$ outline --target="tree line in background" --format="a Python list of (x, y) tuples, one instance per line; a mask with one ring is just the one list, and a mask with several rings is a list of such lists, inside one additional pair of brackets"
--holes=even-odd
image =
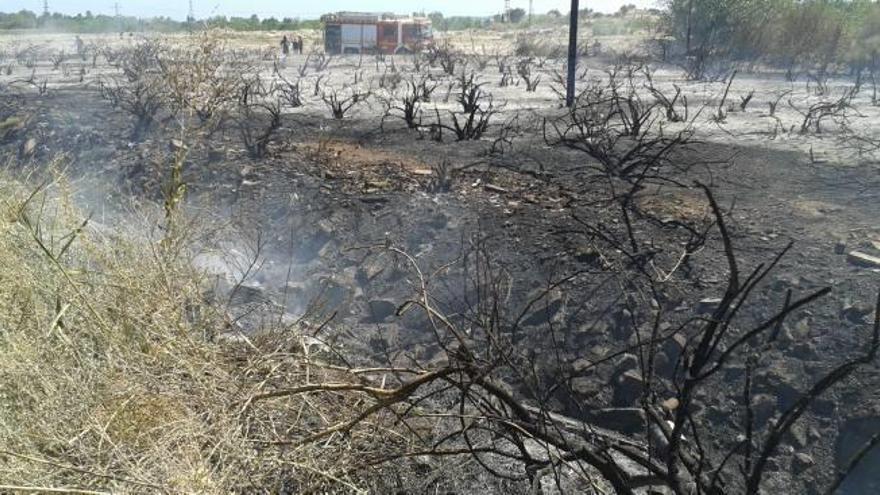
[(880, 3), (874, 0), (668, 0), (665, 15), (667, 33), (695, 69), (703, 69), (714, 61), (761, 61), (786, 68), (791, 76), (802, 70), (822, 74), (845, 65), (855, 73), (865, 68), (877, 68), (880, 49)]
[(319, 20), (301, 20), (297, 18), (286, 18), (279, 20), (273, 17), (261, 19), (256, 15), (248, 17), (233, 17), (217, 16), (202, 20), (189, 19), (183, 22), (166, 17), (158, 17), (147, 19), (124, 16), (95, 15), (88, 11), (84, 14), (79, 14), (71, 16), (58, 13), (47, 15), (39, 15), (31, 11), (23, 10), (15, 13), (0, 13), (0, 30), (9, 30), (18, 29), (22, 30), (37, 29), (90, 33), (105, 32), (132, 32), (136, 31), (167, 32), (186, 31), (195, 25), (244, 31), (290, 31), (319, 28), (320, 24)]
[[(71, 32), (125, 32), (140, 31), (163, 32), (184, 31), (189, 29), (195, 24), (241, 31), (292, 31), (302, 29), (314, 29), (320, 27), (320, 21), (291, 18), (277, 19), (272, 17), (260, 19), (256, 14), (249, 17), (233, 17), (217, 16), (202, 20), (189, 19), (183, 22), (166, 17), (143, 19), (128, 16), (118, 17), (100, 14), (96, 15), (87, 10), (84, 14), (66, 15), (58, 13), (47, 15), (39, 15), (27, 9), (13, 13), (0, 13), (0, 30), (22, 29), (47, 29)], [(445, 16), (440, 12), (434, 12), (427, 15), (432, 21), (435, 29), (442, 31), (456, 31), (485, 28), (491, 25), (503, 24), (518, 25), (527, 23), (537, 25), (563, 25), (567, 23), (567, 14), (555, 9), (543, 14), (530, 15), (523, 8), (513, 8), (506, 16), (499, 14), (489, 17), (467, 16)], [(623, 17), (635, 9), (635, 5), (627, 4), (614, 14), (605, 15), (588, 9), (581, 9), (580, 14), (582, 19), (593, 19), (605, 17)]]

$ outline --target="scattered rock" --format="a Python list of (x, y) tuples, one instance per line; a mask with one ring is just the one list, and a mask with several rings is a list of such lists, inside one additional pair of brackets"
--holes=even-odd
[(602, 389), (601, 381), (597, 379), (594, 375), (590, 374), (589, 376), (579, 376), (571, 379), (570, 385), (573, 392), (579, 396), (579, 398), (586, 399), (594, 397), (600, 393)]
[(589, 263), (591, 264), (597, 262), (600, 258), (600, 253), (591, 246), (580, 246), (576, 251), (574, 256), (577, 261), (584, 263)]
[(723, 371), (724, 375), (724, 379), (728, 382), (736, 381), (742, 378), (745, 374), (745, 366), (741, 364), (735, 363), (731, 363), (725, 367)]
[(281, 290), (284, 295), (288, 298), (292, 298), (299, 299), (305, 298), (307, 294), (307, 287), (304, 282), (296, 281), (288, 281)]
[(792, 468), (795, 474), (799, 474), (805, 471), (815, 465), (815, 461), (809, 454), (803, 453), (798, 453), (793, 457), (792, 462)]
[(590, 412), (590, 421), (600, 427), (611, 429), (626, 434), (635, 434), (643, 431), (645, 423), (644, 411), (640, 408), (634, 408), (627, 407), (623, 408), (616, 408), (602, 409)]
[(687, 344), (687, 337), (683, 334), (677, 333), (667, 339), (661, 344), (661, 353), (666, 357), (667, 361), (666, 367), (663, 371), (670, 374), (678, 362)]
[(838, 241), (835, 245), (834, 249), (834, 253), (837, 255), (842, 255), (846, 253), (847, 245), (846, 243), (842, 241)]
[(356, 279), (359, 284), (363, 286), (372, 281), (386, 270), (383, 261), (375, 257), (370, 257), (360, 265), (356, 275)]
[(573, 372), (578, 374), (586, 372), (588, 370), (593, 369), (594, 363), (590, 360), (586, 358), (581, 358), (574, 361), (571, 365)]
[[(564, 307), (564, 300), (562, 294), (557, 291), (551, 291), (535, 304), (535, 308), (522, 322), (523, 325), (530, 326), (538, 326), (547, 324), (553, 321), (561, 312)], [(534, 300), (541, 296), (540, 292), (529, 297), (529, 300)]]
[(618, 341), (625, 342), (634, 334), (634, 330), (631, 311), (624, 309), (615, 315), (615, 319), (614, 324), (611, 328), (611, 335)]
[(796, 324), (792, 325), (785, 324), (779, 336), (779, 341), (784, 344), (793, 344), (806, 341), (810, 335), (810, 323), (806, 318), (798, 321)]
[(172, 152), (176, 152), (188, 149), (188, 148), (182, 140), (178, 139), (171, 139), (169, 142), (169, 150)]
[(34, 155), (37, 145), (37, 141), (33, 138), (29, 138), (22, 144), (21, 149), (21, 158), (28, 158)]
[(778, 366), (767, 371), (766, 375), (762, 376), (756, 376), (756, 384), (764, 390), (774, 394), (778, 401), (779, 406), (783, 410), (790, 408), (797, 401), (801, 398), (801, 393), (796, 386), (798, 379), (798, 371), (782, 366)]
[(426, 331), (431, 329), (431, 322), (424, 310), (422, 308), (415, 305), (410, 305), (405, 308), (400, 316), (400, 323), (403, 328), (416, 331), (415, 333), (419, 333), (422, 331)]
[(622, 374), (628, 371), (639, 370), (639, 360), (635, 355), (631, 354), (623, 354), (620, 359), (616, 368), (615, 367), (614, 376)]
[(505, 188), (488, 183), (484, 184), (484, 188), (487, 192), (491, 192), (501, 194), (505, 194), (509, 191)]
[(660, 406), (667, 411), (671, 412), (677, 410), (680, 404), (678, 399), (673, 397), (666, 400), (661, 403)]
[(230, 305), (234, 306), (256, 304), (260, 304), (265, 302), (268, 300), (265, 294), (265, 290), (259, 286), (247, 285), (238, 285), (233, 290), (230, 296)]
[(819, 357), (815, 344), (811, 342), (799, 342), (791, 347), (791, 353), (793, 356), (803, 360), (813, 360)]
[(697, 307), (697, 312), (700, 314), (709, 314), (715, 311), (722, 302), (722, 298), (707, 298), (700, 301)]
[(765, 465), (765, 470), (770, 473), (777, 472), (781, 471), (781, 467), (778, 460), (775, 458), (768, 458)]
[(840, 315), (842, 319), (858, 324), (862, 324), (867, 322), (868, 316), (872, 314), (875, 309), (871, 306), (866, 304), (856, 303), (846, 303), (843, 308)]
[(670, 363), (669, 359), (666, 355), (661, 353), (657, 353), (654, 357), (654, 368), (655, 372), (659, 374), (667, 377), (671, 375), (674, 370), (674, 364)]
[(762, 429), (775, 412), (777, 401), (774, 397), (768, 394), (757, 394), (752, 397), (752, 410), (754, 414), (754, 420), (758, 429)]
[(808, 433), (807, 428), (803, 424), (799, 423), (795, 423), (792, 427), (789, 432), (789, 437), (791, 444), (795, 447), (799, 449), (803, 449), (809, 444)]
[(635, 370), (631, 370), (624, 373), (618, 377), (615, 384), (613, 401), (616, 406), (631, 406), (637, 403), (641, 397), (644, 391), (644, 381), (640, 373)]
[(368, 302), (369, 316), (365, 320), (366, 322), (373, 323), (381, 323), (386, 322), (394, 316), (397, 309), (397, 305), (391, 301), (383, 300), (372, 300)]
[(850, 264), (865, 268), (880, 269), (880, 257), (874, 256), (857, 251), (853, 251), (848, 254), (847, 259)]
[(336, 242), (331, 240), (323, 245), (323, 246), (317, 253), (318, 257), (325, 260), (331, 257), (337, 250)]
[(822, 418), (830, 418), (834, 416), (837, 410), (837, 402), (833, 399), (820, 397), (813, 401), (812, 410), (816, 415)]

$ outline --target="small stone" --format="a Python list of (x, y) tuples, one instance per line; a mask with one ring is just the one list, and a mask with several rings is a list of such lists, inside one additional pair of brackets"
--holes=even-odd
[(676, 333), (661, 344), (661, 353), (666, 356), (668, 363), (666, 371), (671, 372), (673, 367), (677, 364), (687, 344), (687, 337), (681, 333)]
[(598, 426), (611, 429), (622, 433), (633, 434), (641, 432), (644, 428), (645, 420), (644, 411), (640, 408), (626, 408), (613, 408), (597, 410), (590, 413), (590, 421)]
[(867, 318), (875, 309), (871, 306), (864, 304), (854, 303), (856, 304), (846, 304), (841, 312), (841, 317), (844, 319), (853, 323), (860, 324), (867, 322)]
[(507, 189), (502, 187), (487, 183), (484, 185), (484, 189), (488, 192), (490, 192), (500, 194), (505, 194), (509, 191)]
[(171, 139), (169, 143), (169, 148), (171, 152), (176, 152), (187, 149), (187, 147), (183, 141), (179, 139)]
[(853, 251), (849, 253), (847, 258), (850, 264), (865, 268), (880, 269), (880, 257), (874, 256), (857, 251)]
[(372, 281), (385, 271), (385, 267), (381, 260), (376, 258), (371, 258), (362, 263), (357, 271), (356, 278), (360, 285), (365, 285)]
[(611, 335), (618, 341), (625, 342), (633, 335), (634, 331), (631, 311), (624, 309), (616, 315), (614, 324), (611, 328)]
[(661, 403), (661, 407), (666, 410), (671, 412), (677, 410), (680, 404), (678, 399), (673, 397), (666, 400)]
[(574, 257), (578, 261), (584, 263), (593, 263), (599, 260), (600, 256), (599, 252), (593, 248), (589, 246), (582, 246), (577, 249)]
[(530, 296), (530, 300), (536, 300), (535, 308), (521, 323), (526, 326), (536, 326), (545, 325), (551, 322), (560, 315), (564, 307), (564, 299), (562, 294), (557, 291), (552, 291), (545, 295), (543, 292)]
[(37, 145), (37, 141), (33, 138), (29, 138), (23, 143), (21, 150), (21, 155), (24, 157), (30, 157), (35, 153)]
[(570, 385), (573, 392), (582, 398), (590, 398), (594, 397), (600, 393), (602, 388), (601, 383), (596, 377), (591, 375), (592, 376), (580, 376), (571, 379)]
[(614, 404), (620, 406), (631, 406), (637, 403), (644, 391), (644, 381), (640, 373), (635, 370), (631, 370), (622, 374), (616, 381), (614, 392)]
[(795, 474), (799, 474), (805, 471), (815, 465), (815, 461), (809, 454), (803, 453), (799, 453), (794, 456), (792, 463), (792, 467)]
[(799, 342), (792, 346), (792, 355), (803, 360), (813, 360), (819, 357), (815, 344), (808, 342)]
[(835, 245), (834, 249), (834, 253), (837, 255), (841, 255), (845, 254), (847, 246), (845, 242), (841, 241), (838, 241)]
[(708, 314), (713, 312), (716, 310), (723, 300), (720, 298), (707, 298), (700, 301), (697, 308), (697, 312), (700, 314)]
[(627, 371), (638, 370), (639, 366), (639, 362), (637, 357), (632, 354), (623, 354), (615, 370), (615, 375), (618, 375), (627, 372)]
[(776, 408), (776, 399), (768, 394), (757, 394), (752, 397), (752, 408), (757, 429), (761, 429), (772, 416)]
[(394, 316), (397, 310), (397, 305), (390, 301), (384, 300), (372, 300), (368, 302), (369, 316), (365, 319), (372, 323), (382, 323), (387, 321)]
[(804, 426), (799, 423), (795, 423), (790, 430), (790, 439), (793, 446), (802, 449), (806, 447), (809, 443), (807, 430)]
[(584, 372), (588, 370), (592, 370), (594, 365), (593, 361), (586, 358), (581, 358), (574, 361), (571, 365), (574, 372), (579, 374)]

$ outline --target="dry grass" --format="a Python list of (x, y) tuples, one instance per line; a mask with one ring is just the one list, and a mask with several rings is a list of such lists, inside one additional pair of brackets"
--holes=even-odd
[(345, 422), (361, 400), (356, 392), (305, 393), (253, 401), (253, 397), (273, 388), (352, 380), (349, 373), (315, 365), (303, 354), (302, 323), (242, 339), (220, 339), (215, 336), (226, 331), (223, 310), (205, 303), (202, 275), (190, 267), (186, 242), (158, 243), (142, 236), (107, 237), (87, 226), (80, 231), (81, 217), (66, 202), (57, 182), (33, 195), (16, 182), (0, 181), (0, 254), (0, 446), (0, 484), (5, 486), (110, 492), (222, 493), (264, 491), (361, 491), (370, 483), (357, 469), (369, 453), (383, 452), (406, 439), (384, 423), (387, 414), (379, 413), (349, 429), (327, 435), (314, 442), (304, 441), (315, 433)]

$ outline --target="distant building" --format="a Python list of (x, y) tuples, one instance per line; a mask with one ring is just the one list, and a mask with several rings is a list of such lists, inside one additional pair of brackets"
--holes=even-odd
[(433, 36), (431, 21), (423, 17), (403, 16), (387, 13), (338, 12), (338, 13), (324, 15), (321, 19), (324, 24), (324, 42), (326, 54), (347, 54), (378, 53), (389, 54), (410, 53), (421, 50), (432, 42)]

